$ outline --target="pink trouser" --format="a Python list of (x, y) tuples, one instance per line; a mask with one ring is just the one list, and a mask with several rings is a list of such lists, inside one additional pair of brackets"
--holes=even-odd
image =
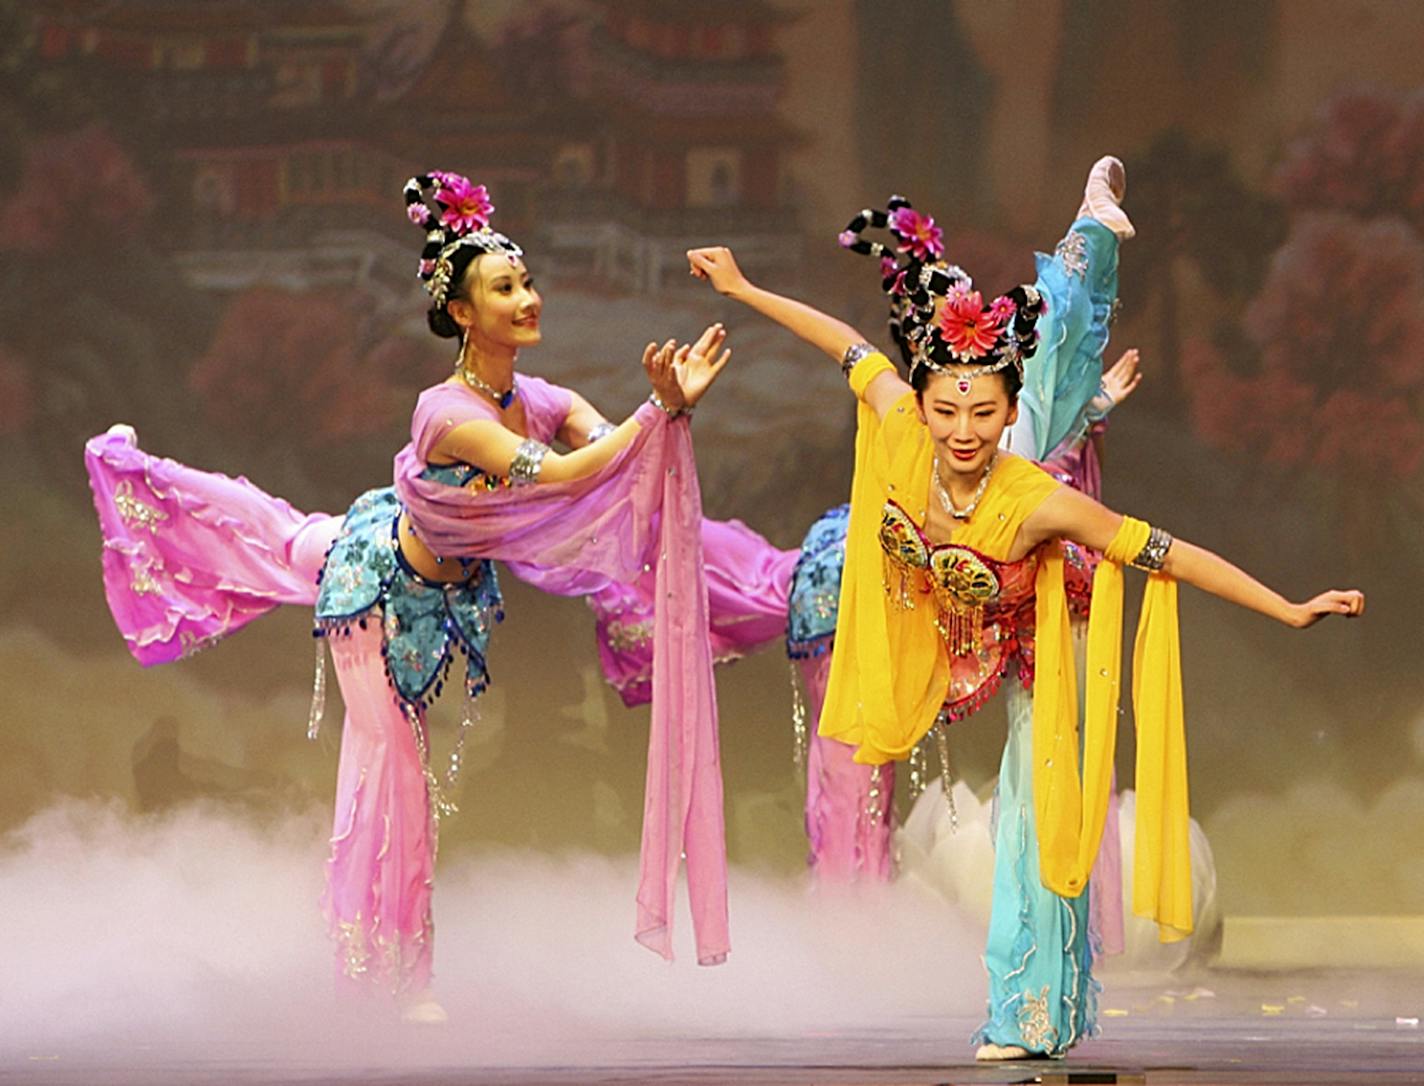
[(384, 671), (380, 623), (373, 620), (366, 629), (354, 624), (349, 634), (328, 638), (346, 710), (341, 743), (333, 832), (323, 905), (331, 933), (338, 945), (338, 972), (349, 989), (376, 985), (398, 996), (428, 987), (432, 973), (433, 935), (431, 908), (436, 842), (424, 767), (412, 727), (425, 728), (424, 714), (415, 714), (413, 724), (398, 703)]
[(860, 881), (888, 881), (893, 873), (891, 846), (895, 768), (893, 763), (877, 766), (857, 765), (853, 760), (855, 747), (815, 734), (829, 674), (831, 657), (830, 652), (798, 662), (806, 688), (808, 719), (813, 730), (808, 743), (805, 824), (810, 847), (808, 862), (817, 882), (828, 885), (845, 885)]

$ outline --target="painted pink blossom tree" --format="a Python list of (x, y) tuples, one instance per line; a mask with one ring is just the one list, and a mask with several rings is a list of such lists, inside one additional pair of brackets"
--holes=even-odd
[(129, 238), (139, 231), (153, 204), (151, 189), (129, 155), (113, 136), (95, 124), (72, 131), (40, 136), (28, 144), (17, 190), (0, 205), (0, 249), (42, 254), (57, 247), (62, 239), (87, 238), (91, 244), (113, 237)]
[(1402, 479), (1416, 473), (1424, 456), (1424, 430), (1418, 419), (1424, 403), (1424, 243), (1405, 221), (1395, 218), (1365, 222), (1336, 212), (1298, 216), (1286, 243), (1276, 252), (1261, 290), (1245, 310), (1241, 328), (1255, 358), (1243, 366), (1240, 351), (1230, 352), (1205, 337), (1192, 337), (1182, 355), (1192, 421), (1198, 436), (1216, 447), (1251, 453), (1280, 468), (1312, 467), (1355, 480)]
[(1402, 95), (1358, 88), (1335, 97), (1323, 108), (1316, 125), (1293, 142), (1273, 175), (1274, 186), (1293, 210), (1341, 210), (1361, 217), (1400, 216), (1410, 222), (1416, 231), (1424, 230), (1424, 90)]
[(1182, 359), (1193, 426), (1199, 436), (1215, 447), (1248, 451), (1281, 468), (1307, 467), (1365, 483), (1408, 479), (1424, 461), (1424, 234), (1424, 91), (1406, 95), (1359, 89), (1339, 95), (1325, 105), (1315, 123), (1289, 146), (1271, 181), (1291, 216), (1288, 236), (1275, 253), (1257, 291), (1235, 321), (1221, 321), (1214, 337), (1198, 334), (1186, 344)]

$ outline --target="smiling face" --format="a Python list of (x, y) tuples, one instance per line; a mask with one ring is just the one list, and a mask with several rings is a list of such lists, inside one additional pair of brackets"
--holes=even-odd
[(1010, 398), (1005, 381), (999, 373), (976, 376), (970, 383), (968, 396), (960, 393), (958, 386), (959, 375), (975, 367), (953, 366), (948, 373), (930, 373), (918, 397), (920, 415), (927, 427), (944, 469), (977, 482), (998, 446), (1005, 429), (1018, 419), (1018, 400)]
[(447, 308), (454, 321), (464, 329), (472, 349), (486, 353), (508, 351), (538, 344), (541, 340), (540, 319), (542, 300), (534, 286), (534, 281), (521, 259), (497, 254), (483, 254), (470, 263), (463, 280), (461, 296), (449, 301)]

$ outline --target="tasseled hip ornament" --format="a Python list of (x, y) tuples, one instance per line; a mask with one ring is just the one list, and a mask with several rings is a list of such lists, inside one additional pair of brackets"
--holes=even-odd
[(922, 741), (913, 747), (908, 760), (909, 768), (909, 797), (912, 803), (924, 792), (928, 782), (928, 757)]
[[(447, 795), (454, 795), (463, 766), (463, 756), (468, 735), (474, 724), (481, 720), (474, 693), (467, 682), (459, 730), (449, 758), (449, 762), (444, 779), (444, 790)], [(447, 801), (450, 813), (454, 813), (456, 809), (453, 802)]]
[(946, 648), (951, 656), (960, 657), (977, 656), (981, 650), (984, 621), (984, 607), (980, 605), (966, 605), (957, 597), (947, 592), (936, 592), (937, 600), (936, 628), (945, 642)]
[(864, 814), (871, 826), (877, 823), (885, 815), (883, 782), (884, 764), (878, 764), (872, 767), (870, 775), (870, 785), (864, 810)]
[(458, 812), (458, 807), (445, 796), (438, 778), (431, 765), (427, 729), (416, 706), (401, 701), (401, 707), (409, 725), (419, 754), (426, 785), (433, 850), (438, 851), (438, 831), (440, 819)]
[(326, 654), (325, 637), (314, 634), (315, 650), (315, 659), (312, 700), (309, 712), (307, 735), (309, 740), (317, 740), (324, 715), (326, 696)]
[(793, 761), (799, 779), (804, 780), (808, 743), (807, 707), (798, 676), (797, 661), (791, 660), (789, 666), (792, 701)]
[(895, 561), (882, 550), (883, 585), (887, 596), (895, 607), (901, 610), (915, 610), (915, 602), (908, 583), (911, 573), (904, 565)]

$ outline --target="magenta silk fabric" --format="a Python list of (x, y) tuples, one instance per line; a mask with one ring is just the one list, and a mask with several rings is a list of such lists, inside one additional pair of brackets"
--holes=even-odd
[[(786, 636), (790, 584), (800, 550), (780, 550), (740, 522), (703, 520), (701, 533), (708, 592), (711, 648), (716, 664), (735, 660)], [(655, 576), (648, 570), (631, 583), (611, 582), (591, 595), (588, 601), (597, 618), (598, 645), (603, 672), (628, 707), (646, 703), (652, 695)]]
[[(722, 785), (701, 537), (701, 504), (688, 422), (674, 421), (651, 403), (638, 408), (639, 434), (604, 469), (581, 481), (491, 490), (452, 487), (420, 478), (431, 449), (452, 428), (475, 419), (498, 419), (493, 408), (469, 389), (449, 383), (422, 392), (412, 422), (412, 441), (395, 458), (395, 488), (417, 534), (437, 555), (501, 559), (522, 578), (558, 594), (586, 594), (650, 570), (657, 586), (653, 638), (653, 689), (635, 938), (665, 958), (672, 959), (672, 917), (677, 875), (684, 855), (698, 961), (703, 964), (720, 963), (729, 951)], [(548, 443), (567, 416), (570, 394), (539, 379), (519, 379), (529, 435)]]
[[(701, 532), (701, 505), (689, 427), (648, 403), (637, 410), (641, 431), (602, 471), (577, 482), (489, 490), (455, 487), (420, 479), (430, 449), (452, 426), (497, 415), (473, 390), (447, 383), (422, 392), (412, 419), (412, 441), (395, 457), (395, 486), (416, 531), (437, 555), (505, 560), (518, 576), (556, 594), (585, 594), (650, 573), (657, 590), (653, 640), (653, 703), (635, 936), (669, 960), (676, 877), (685, 854), (698, 961), (717, 964), (728, 951), (723, 801)], [(131, 652), (145, 666), (167, 662), (213, 643), (282, 603), (314, 604), (323, 560), (340, 527), (341, 517), (303, 514), (246, 482), (150, 456), (137, 448), (131, 429), (118, 427), (86, 443), (86, 463), (104, 538), (104, 582), (110, 608)], [(518, 381), (530, 436), (549, 443), (567, 416), (571, 394), (535, 377)]]
[(85, 460), (103, 537), (102, 563), (106, 596), (116, 622), (132, 654), (145, 667), (168, 662), (201, 649), (282, 604), (315, 604), (318, 577), (327, 551), (339, 530), (341, 518), (323, 514), (303, 514), (245, 480), (189, 468), (172, 460), (153, 457), (137, 448), (132, 429), (116, 427), (86, 442)]
[[(814, 877), (823, 884), (842, 886), (862, 881), (888, 882), (894, 875), (893, 849), (895, 764), (871, 766), (854, 763), (855, 747), (812, 732), (808, 739), (805, 811), (805, 828), (810, 848), (808, 862)], [(806, 688), (807, 721), (818, 721), (830, 672), (831, 652), (796, 661)], [(878, 795), (872, 799), (871, 790), (878, 787)]]
[[(342, 987), (378, 984), (399, 995), (420, 992), (431, 984), (434, 941), (432, 902), (437, 830), (429, 804), (423, 760), (409, 720), (393, 696), (385, 672), (382, 634), (377, 622), (354, 627), (345, 635), (328, 639), (346, 713), (342, 731), (334, 818), (322, 905), (330, 936), (337, 942), (337, 984)], [(415, 710), (418, 728), (427, 729), (424, 710)]]

